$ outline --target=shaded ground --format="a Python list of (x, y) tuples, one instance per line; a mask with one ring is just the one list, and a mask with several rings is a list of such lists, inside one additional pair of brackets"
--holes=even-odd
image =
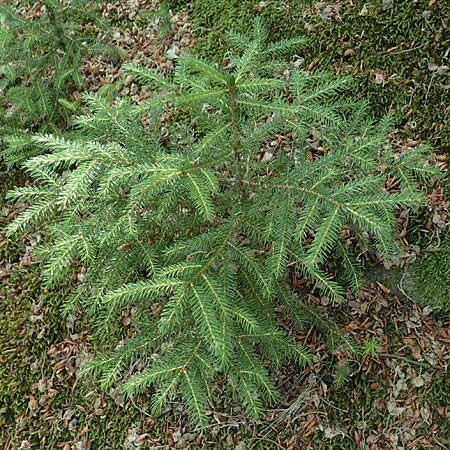
[[(39, 267), (29, 252), (43, 236), (39, 233), (25, 236), (20, 243), (11, 243), (0, 233), (0, 443), (6, 449), (156, 449), (283, 449), (287, 450), (302, 449), (434, 449), (450, 447), (450, 387), (449, 380), (450, 340), (450, 321), (444, 316), (434, 315), (430, 308), (417, 306), (413, 301), (373, 280), (373, 286), (341, 306), (328, 305), (326, 298), (309, 297), (308, 301), (339, 324), (353, 340), (359, 351), (359, 356), (355, 356), (342, 346), (330, 346), (330, 335), (313, 326), (295, 339), (309, 346), (315, 357), (314, 364), (303, 372), (293, 372), (289, 367), (275, 374), (283, 398), (278, 409), (269, 411), (260, 423), (250, 423), (242, 415), (238, 404), (222, 395), (218, 385), (216, 409), (210, 411), (212, 425), (203, 431), (196, 430), (187, 420), (182, 405), (176, 403), (160, 417), (150, 417), (147, 412), (148, 401), (145, 397), (131, 401), (123, 398), (117, 388), (101, 394), (97, 387), (76, 376), (78, 367), (92, 355), (91, 329), (81, 316), (62, 317), (60, 307), (66, 288), (62, 286), (57, 292), (48, 292), (39, 284)], [(113, 42), (127, 51), (128, 58), (163, 70), (172, 68), (176, 55), (193, 43), (187, 14), (172, 15), (155, 1), (135, 1), (109, 3), (104, 13), (118, 24)], [(106, 58), (92, 58), (86, 64), (85, 72), (91, 91), (119, 79), (119, 65)], [(138, 100), (147, 94), (126, 78), (120, 93), (133, 96)], [(17, 212), (1, 202), (0, 229)], [(2, 185), (12, 184), (3, 171)]]
[(289, 367), (276, 375), (283, 399), (277, 410), (269, 411), (260, 423), (250, 424), (241, 414), (240, 408), (231, 400), (221, 396), (219, 385), (216, 409), (211, 411), (213, 425), (201, 433), (188, 423), (182, 405), (176, 403), (159, 418), (147, 415), (147, 399), (125, 400), (115, 388), (102, 394), (95, 386), (77, 378), (76, 369), (91, 356), (90, 330), (79, 317), (71, 316), (61, 321), (60, 304), (65, 291), (47, 292), (40, 287), (38, 269), (28, 251), (41, 236), (37, 234), (27, 237), (19, 246), (19, 251), (1, 240), (4, 259), (0, 266), (1, 287), (0, 338), (0, 440), (6, 449), (47, 448), (80, 449), (129, 449), (137, 447), (145, 449), (275, 449), (392, 449), (447, 448), (450, 444), (450, 397), (449, 372), (450, 350), (450, 322), (433, 316), (429, 308), (423, 308), (389, 293), (383, 285), (365, 290), (360, 297), (336, 308), (326, 304), (326, 299), (310, 296), (309, 301), (338, 321), (366, 356), (352, 357), (344, 347), (328, 348), (328, 336), (314, 327), (295, 338), (310, 347), (315, 357), (314, 364), (302, 373), (292, 373)]

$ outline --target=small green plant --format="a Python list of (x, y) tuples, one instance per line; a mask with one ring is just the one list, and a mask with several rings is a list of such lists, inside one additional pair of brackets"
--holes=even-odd
[[(227, 71), (194, 56), (183, 56), (173, 76), (164, 76), (144, 67), (126, 65), (124, 71), (155, 91), (150, 99), (134, 107), (124, 98), (113, 104), (98, 96), (84, 96), (91, 113), (77, 119), (79, 138), (68, 140), (48, 135), (34, 136), (33, 143), (51, 153), (31, 158), (23, 166), (39, 183), (10, 192), (9, 198), (32, 205), (8, 226), (9, 235), (21, 234), (45, 222), (50, 242), (42, 247), (39, 254), (45, 260), (44, 281), (51, 286), (76, 274), (80, 282), (66, 307), (80, 305), (96, 318), (95, 330), (109, 348), (86, 366), (84, 372), (98, 376), (104, 388), (126, 376), (122, 389), (130, 396), (153, 389), (153, 413), (158, 414), (169, 400), (181, 396), (193, 418), (204, 425), (219, 381), (242, 402), (248, 415), (259, 417), (265, 405), (276, 405), (278, 394), (270, 373), (290, 360), (302, 367), (310, 361), (310, 352), (284, 331), (285, 318), (301, 328), (307, 315), (297, 294), (289, 287), (292, 271), (301, 272), (312, 287), (336, 302), (345, 300), (345, 290), (335, 279), (329, 267), (336, 267), (348, 285), (357, 291), (361, 281), (357, 263), (351, 256), (355, 250), (383, 256), (397, 252), (395, 236), (395, 208), (421, 205), (425, 200), (416, 183), (417, 177), (427, 179), (437, 172), (427, 161), (428, 149), (422, 145), (403, 154), (394, 153), (385, 138), (391, 122), (388, 116), (377, 124), (368, 117), (366, 103), (350, 100), (340, 94), (349, 80), (322, 73), (311, 74), (279, 62), (303, 44), (301, 37), (267, 44), (267, 32), (256, 19), (252, 38), (234, 33), (229, 38), (237, 50)], [(119, 344), (111, 338), (123, 322), (133, 328), (132, 336)], [(384, 187), (387, 176), (398, 178), (397, 191), (389, 194)], [(132, 372), (124, 370), (137, 361)]]
[(111, 46), (101, 43), (97, 37), (98, 31), (95, 24), (100, 24), (98, 12), (91, 2), (80, 0), (62, 3), (56, 0), (43, 0), (43, 9), (31, 17), (26, 17), (8, 6), (0, 6), (0, 130), (2, 134), (14, 136), (8, 139), (9, 147), (5, 154), (8, 161), (13, 162), (23, 159), (29, 149), (28, 140), (20, 130), (25, 129), (36, 131), (38, 129), (55, 131), (64, 126), (78, 105), (69, 99), (71, 92), (84, 88), (84, 79), (81, 70), (86, 55), (90, 53), (116, 53)]
[(361, 350), (361, 356), (364, 357), (370, 356), (370, 357), (374, 358), (376, 357), (378, 352), (382, 350), (382, 346), (380, 345), (375, 337), (371, 337), (370, 339), (367, 339), (363, 342)]

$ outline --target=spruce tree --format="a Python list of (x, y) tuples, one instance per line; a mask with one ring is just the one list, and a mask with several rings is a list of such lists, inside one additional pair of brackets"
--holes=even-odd
[(11, 6), (0, 5), (0, 137), (6, 136), (7, 150), (2, 154), (10, 164), (19, 161), (29, 154), (28, 140), (22, 130), (34, 131), (38, 129), (56, 132), (68, 122), (73, 112), (78, 106), (76, 101), (70, 101), (70, 95), (76, 90), (83, 90), (85, 82), (82, 70), (85, 55), (103, 53), (117, 56), (118, 51), (98, 38), (98, 26), (107, 27), (98, 11), (99, 1), (75, 0), (64, 2), (57, 0), (43, 0), (41, 7), (34, 15), (27, 17)]
[[(383, 257), (397, 253), (395, 209), (422, 205), (426, 200), (417, 183), (437, 173), (427, 162), (428, 148), (421, 146), (402, 154), (394, 152), (388, 142), (389, 116), (377, 124), (367, 116), (367, 103), (347, 98), (345, 89), (348, 79), (287, 66), (279, 61), (299, 48), (302, 38), (269, 43), (263, 25), (256, 19), (252, 38), (233, 33), (230, 38), (235, 50), (226, 70), (194, 56), (182, 56), (174, 73), (165, 75), (137, 65), (126, 65), (122, 70), (153, 90), (149, 99), (135, 106), (125, 98), (112, 102), (98, 95), (84, 95), (87, 113), (77, 119), (78, 138), (66, 139), (44, 134), (33, 137), (34, 144), (48, 153), (29, 159), (24, 166), (37, 183), (10, 192), (10, 198), (30, 206), (8, 226), (8, 234), (22, 234), (45, 223), (49, 241), (38, 252), (45, 262), (43, 280), (52, 287), (77, 274), (80, 281), (66, 307), (81, 307), (96, 319), (95, 331), (110, 348), (86, 366), (84, 372), (97, 376), (104, 388), (121, 381), (126, 394), (152, 392), (154, 414), (160, 412), (169, 400), (180, 397), (197, 422), (206, 424), (208, 404), (213, 403), (218, 378), (241, 401), (250, 417), (258, 417), (266, 405), (275, 406), (278, 396), (271, 370), (288, 362), (302, 366), (310, 362), (310, 352), (284, 331), (282, 318), (287, 316), (295, 326), (302, 327), (308, 316), (298, 293), (290, 288), (291, 271), (301, 272), (314, 288), (334, 301), (344, 301), (346, 287), (358, 291), (362, 280), (354, 252), (373, 253)], [(110, 342), (125, 310), (132, 307), (136, 312), (132, 319), (134, 335), (120, 342)], [(384, 185), (388, 177), (398, 180), (396, 192), (388, 192)], [(331, 268), (336, 267), (344, 284), (338, 282)]]

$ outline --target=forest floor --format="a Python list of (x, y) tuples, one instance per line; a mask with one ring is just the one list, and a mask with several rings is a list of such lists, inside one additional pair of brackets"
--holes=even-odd
[[(328, 336), (313, 326), (295, 338), (311, 349), (314, 363), (303, 372), (289, 368), (275, 374), (282, 398), (277, 409), (269, 410), (259, 422), (249, 422), (236, 402), (222, 395), (218, 385), (216, 407), (210, 411), (211, 425), (203, 430), (196, 429), (189, 421), (181, 404), (175, 403), (159, 417), (152, 417), (147, 411), (149, 399), (127, 400), (120, 393), (120, 386), (102, 393), (94, 383), (77, 377), (77, 369), (94, 354), (90, 325), (79, 315), (61, 315), (61, 304), (69, 286), (52, 291), (43, 288), (39, 280), (40, 266), (33, 257), (32, 250), (43, 237), (42, 231), (27, 235), (18, 243), (11, 242), (0, 231), (0, 443), (5, 450), (32, 449), (94, 450), (99, 449), (229, 449), (240, 450), (263, 449), (340, 449), (402, 450), (450, 448), (450, 318), (435, 314), (431, 308), (421, 306), (402, 293), (401, 280), (399, 290), (386, 287), (384, 281), (375, 279), (358, 297), (349, 296), (345, 305), (329, 305), (327, 299), (308, 295), (307, 300), (336, 322), (358, 346), (360, 352), (358, 358), (342, 347), (329, 345)], [(179, 54), (191, 46), (193, 41), (188, 14), (163, 12), (158, 1), (109, 2), (104, 13), (117, 24), (111, 41), (126, 52), (128, 61), (138, 62), (163, 70), (170, 70)], [(120, 79), (120, 67), (105, 57), (93, 57), (86, 61), (85, 72), (91, 92)], [(14, 184), (27, 182), (1, 168), (0, 229), (18, 213), (4, 201), (4, 191)], [(127, 77), (122, 83), (121, 94), (130, 95), (137, 101), (147, 94)]]

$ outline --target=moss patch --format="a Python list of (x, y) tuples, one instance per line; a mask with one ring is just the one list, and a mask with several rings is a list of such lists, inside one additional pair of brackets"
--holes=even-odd
[(88, 441), (95, 442), (95, 448), (114, 449), (122, 448), (131, 424), (143, 422), (142, 416), (134, 407), (122, 408), (109, 396), (101, 397), (90, 385), (79, 382), (72, 371), (73, 366), (71, 337), (67, 335), (66, 324), (62, 318), (60, 306), (65, 294), (63, 288), (59, 293), (48, 292), (41, 287), (38, 268), (21, 269), (16, 265), (7, 278), (3, 279), (0, 289), (0, 328), (2, 332), (0, 336), (0, 443), (2, 448), (19, 448), (24, 440), (34, 449), (63, 448), (66, 442), (71, 449), (77, 443), (86, 449)]
[(441, 309), (447, 313), (450, 313), (450, 268), (449, 264), (450, 258), (450, 233), (447, 231), (437, 251), (428, 253), (415, 264), (414, 277), (416, 284), (426, 303), (434, 307)]

